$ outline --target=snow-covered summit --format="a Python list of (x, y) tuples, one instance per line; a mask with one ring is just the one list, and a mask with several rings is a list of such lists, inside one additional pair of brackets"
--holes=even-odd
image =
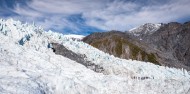
[[(9, 93), (16, 94), (72, 94), (80, 93), (87, 94), (137, 94), (141, 93), (144, 94), (186, 94), (190, 93), (190, 75), (186, 70), (180, 69), (171, 68), (155, 65), (150, 63), (137, 61), (120, 59), (105, 53), (85, 43), (66, 37), (62, 34), (50, 31), (46, 32), (40, 27), (34, 26), (36, 25), (22, 24), (21, 22), (12, 20), (13, 19), (4, 20), (0, 19), (0, 86), (0, 93), (5, 94)], [(79, 63), (68, 58), (64, 57), (60, 55), (56, 55), (53, 51), (49, 45), (52, 43), (58, 43), (64, 46), (68, 49), (77, 54), (81, 54), (86, 56), (85, 59), (97, 65), (101, 66), (105, 70), (101, 73), (98, 73), (84, 66)]]
[(158, 30), (161, 26), (161, 24), (157, 24), (148, 23), (144, 24), (140, 26), (129, 30), (128, 32), (135, 35), (136, 36), (138, 36), (144, 34), (151, 34)]

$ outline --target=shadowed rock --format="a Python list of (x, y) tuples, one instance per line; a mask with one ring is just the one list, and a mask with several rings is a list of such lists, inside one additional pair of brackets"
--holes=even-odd
[(94, 71), (100, 73), (104, 71), (104, 70), (101, 66), (97, 65), (96, 65), (93, 63), (89, 61), (85, 60), (86, 56), (81, 54), (77, 54), (73, 52), (70, 50), (69, 50), (62, 45), (57, 43), (51, 43), (53, 51), (55, 54), (61, 55), (68, 58), (81, 64)]

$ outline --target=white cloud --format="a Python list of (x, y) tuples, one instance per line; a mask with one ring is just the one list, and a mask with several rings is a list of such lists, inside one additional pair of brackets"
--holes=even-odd
[[(121, 14), (117, 13), (119, 14), (110, 13), (110, 7), (107, 7), (107, 9), (97, 11), (93, 11), (90, 13), (86, 15), (89, 16), (89, 20), (87, 23), (93, 26), (99, 27), (103, 29), (110, 30), (114, 29), (118, 30), (122, 30), (124, 31), (136, 26), (146, 23), (158, 23), (165, 22), (176, 21), (181, 18), (186, 17), (184, 16), (190, 15), (190, 10), (188, 10), (189, 5), (190, 7), (190, 2), (187, 0), (180, 0), (182, 1), (177, 1), (164, 4), (160, 5), (152, 5), (146, 6), (136, 5), (132, 3), (119, 3), (119, 5), (123, 7), (125, 6), (127, 8), (120, 8), (118, 9), (118, 5), (114, 3), (110, 3), (110, 4), (112, 10), (111, 12), (118, 10), (121, 10)], [(100, 18), (104, 20), (104, 22), (100, 22), (95, 20), (95, 18), (93, 21), (93, 17), (98, 18)], [(115, 9), (113, 8), (114, 6), (116, 7)], [(127, 9), (128, 10), (123, 10), (123, 9)], [(131, 7), (132, 5), (132, 8), (128, 8)], [(138, 8), (141, 7), (140, 9)]]
[(36, 17), (42, 17), (43, 14), (40, 13), (30, 9), (27, 7), (22, 8), (24, 7), (21, 8), (20, 6), (22, 5), (16, 5), (15, 7), (15, 11), (14, 9), (13, 11), (18, 14), (23, 16)]
[[(99, 28), (105, 30), (120, 30), (124, 31), (136, 26), (146, 23), (157, 23), (175, 21), (187, 16), (190, 16), (190, 9), (189, 11), (190, 1), (188, 0), (170, 0), (166, 3), (165, 4), (162, 0), (163, 3), (155, 4), (157, 3), (153, 0), (148, 0), (153, 2), (152, 3), (144, 5), (144, 4), (133, 2), (127, 2), (123, 0), (112, 0), (112, 2), (109, 1), (111, 0), (32, 0), (34, 1), (29, 4), (28, 3), (28, 8), (24, 8), (20, 6), (17, 6), (14, 11), (19, 14), (27, 20), (27, 19), (31, 21), (34, 20), (36, 23), (40, 24), (47, 29), (52, 28), (58, 28), (55, 30), (62, 30), (66, 27), (73, 28), (74, 32), (75, 31), (79, 30), (75, 23), (69, 21), (65, 18), (68, 17), (74, 14), (81, 14), (82, 16), (86, 21), (85, 23), (88, 25)], [(44, 20), (39, 20), (39, 19), (43, 19)]]
[(48, 13), (54, 13), (68, 15), (72, 14), (76, 14), (86, 12), (92, 11), (92, 10), (104, 7), (104, 2), (105, 0), (102, 2), (102, 0), (90, 0), (92, 1), (88, 0), (39, 0), (41, 1), (37, 0), (33, 0), (33, 1), (29, 6), (32, 8), (41, 12)]

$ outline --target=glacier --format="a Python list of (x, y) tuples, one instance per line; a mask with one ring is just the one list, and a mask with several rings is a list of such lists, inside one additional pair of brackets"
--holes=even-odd
[[(190, 76), (189, 72), (184, 69), (179, 69), (166, 67), (152, 64), (153, 63), (131, 60), (127, 60), (118, 58), (103, 52), (79, 40), (75, 40), (62, 34), (54, 32), (50, 30), (46, 31), (41, 27), (35, 26), (35, 24), (24, 24), (19, 21), (15, 21), (12, 19), (8, 19), (6, 20), (0, 19), (0, 94), (81, 94), (79, 93), (86, 94), (190, 94)], [(86, 56), (85, 60), (91, 61), (91, 62), (104, 68), (104, 71), (100, 73), (94, 71), (77, 62), (63, 56), (55, 54), (51, 48), (51, 43), (58, 43), (64, 46), (68, 49), (78, 54), (82, 54)]]

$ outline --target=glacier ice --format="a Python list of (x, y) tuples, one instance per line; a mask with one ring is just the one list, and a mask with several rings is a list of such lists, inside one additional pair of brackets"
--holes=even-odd
[[(117, 58), (112, 55), (107, 54), (89, 45), (78, 40), (74, 40), (69, 37), (65, 37), (62, 34), (50, 31), (46, 32), (40, 27), (34, 25), (24, 24), (18, 21), (14, 21), (12, 18), (7, 20), (0, 20), (0, 87), (0, 94), (8, 94), (6, 93), (16, 94), (76, 94), (80, 93), (85, 94), (190, 94), (190, 76), (189, 72), (183, 69), (178, 69), (155, 65), (151, 63), (132, 60), (126, 60)], [(86, 55), (85, 59), (91, 62), (104, 68), (106, 70), (102, 73), (98, 73), (91, 70), (87, 68), (79, 63), (67, 58), (60, 55), (56, 55), (48, 45), (51, 46), (50, 43), (58, 43), (65, 46), (68, 49), (76, 53)], [(19, 42), (21, 39), (25, 38), (24, 44), (20, 46)], [(28, 35), (31, 37), (28, 40)]]

